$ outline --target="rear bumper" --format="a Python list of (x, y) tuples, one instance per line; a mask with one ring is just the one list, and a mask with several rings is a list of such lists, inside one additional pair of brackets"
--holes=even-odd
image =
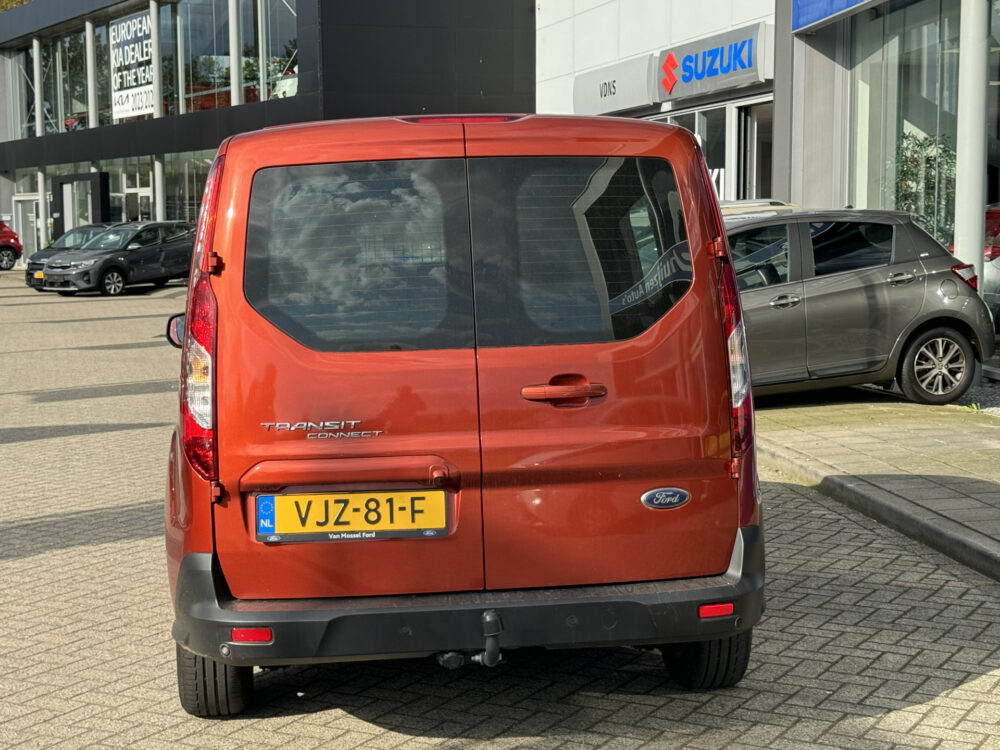
[[(232, 600), (210, 553), (192, 553), (183, 558), (178, 573), (173, 637), (183, 648), (228, 664), (266, 666), (424, 656), (441, 651), (480, 651), (485, 647), (482, 613), (490, 609), (498, 613), (503, 629), (499, 637), (500, 650), (524, 647), (572, 648), (630, 645), (634, 646), (714, 639), (750, 629), (759, 621), (763, 609), (764, 545), (760, 526), (739, 529), (728, 570), (723, 575), (694, 579), (551, 589), (477, 592), (315, 600)], [(261, 644), (233, 643), (230, 633), (233, 628), (272, 627), (273, 641)], [(698, 616), (699, 605), (732, 601), (734, 614), (705, 620)]]

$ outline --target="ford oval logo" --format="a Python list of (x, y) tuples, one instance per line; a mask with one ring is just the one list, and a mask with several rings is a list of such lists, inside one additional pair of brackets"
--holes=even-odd
[(680, 507), (687, 503), (690, 499), (690, 494), (686, 491), (679, 488), (670, 487), (668, 488), (657, 488), (644, 493), (641, 497), (641, 501), (644, 506), (653, 509), (671, 509)]

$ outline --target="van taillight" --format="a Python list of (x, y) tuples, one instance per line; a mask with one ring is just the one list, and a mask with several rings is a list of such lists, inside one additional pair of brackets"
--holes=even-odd
[(403, 117), (398, 118), (407, 122), (419, 124), (437, 123), (438, 124), (466, 124), (507, 122), (520, 119), (525, 115), (464, 115), (460, 116), (452, 115), (430, 115), (428, 116)]
[(739, 459), (753, 444), (753, 411), (750, 387), (750, 371), (745, 334), (735, 274), (727, 254), (719, 255), (721, 272), (720, 291), (724, 330), (728, 354), (732, 437), (732, 458)]
[(210, 284), (209, 261), (212, 251), (224, 156), (219, 156), (213, 164), (208, 176), (199, 217), (185, 321), (186, 328), (182, 354), (181, 403), (182, 442), (186, 456), (199, 475), (208, 480), (217, 479), (217, 468), (215, 434), (215, 388), (214, 365), (216, 347), (217, 303)]

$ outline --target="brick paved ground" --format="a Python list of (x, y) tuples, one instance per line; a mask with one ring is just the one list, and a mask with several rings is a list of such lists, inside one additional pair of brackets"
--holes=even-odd
[[(819, 485), (822, 491), (1000, 581), (1000, 416), (978, 410), (953, 406), (933, 407), (907, 402), (900, 396), (872, 388), (848, 388), (757, 399), (757, 443), (759, 459), (805, 482)], [(978, 393), (991, 396), (996, 385), (977, 388)]]
[(762, 476), (769, 549), (768, 613), (758, 630), (749, 674), (739, 688), (711, 693), (686, 693), (664, 682), (656, 654), (626, 650), (507, 654), (508, 662), (493, 670), (469, 667), (450, 673), (427, 661), (294, 668), (257, 675), (260, 707), (233, 721), (205, 721), (188, 717), (177, 704), (161, 526), (165, 454), (176, 402), (177, 353), (161, 340), (166, 315), (181, 308), (184, 289), (177, 286), (115, 300), (87, 297), (65, 299), (26, 290), (13, 272), (0, 275), (0, 370), (7, 385), (0, 402), (0, 747), (146, 747), (597, 748), (1000, 747), (1000, 585), (768, 470)]

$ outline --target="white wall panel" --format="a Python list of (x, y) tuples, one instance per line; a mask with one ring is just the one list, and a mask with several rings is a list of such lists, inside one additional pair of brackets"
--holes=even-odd
[(628, 0), (619, 4), (619, 52), (622, 60), (639, 54), (660, 51), (666, 44), (665, 40), (670, 40), (670, 3), (663, 0)]
[(575, 16), (573, 30), (573, 59), (575, 70), (579, 72), (586, 69), (614, 63), (619, 59), (618, 46), (618, 3), (609, 2)]
[(574, 15), (574, 0), (536, 0), (536, 29), (540, 29), (546, 26), (569, 19)]
[(774, 17), (775, 5), (774, 0), (732, 0), (732, 16), (731, 21), (732, 25), (737, 27), (760, 21), (772, 21)]
[(602, 5), (612, 4), (617, 5), (619, 0), (575, 0), (574, 9), (575, 14), (579, 15)]
[(536, 89), (536, 98), (537, 102), (536, 111), (541, 114), (570, 114), (574, 113), (573, 104), (573, 88), (574, 74), (554, 79), (538, 83)]
[(775, 0), (536, 0), (536, 107), (539, 112), (572, 112), (573, 80), (577, 74), (706, 37), (761, 21), (773, 23)]
[(727, 30), (732, 27), (732, 8), (735, 0), (698, 0), (694, 2), (669, 2), (671, 13), (671, 43), (689, 41)]
[(574, 73), (573, 55), (574, 43), (573, 26), (575, 21), (571, 18), (536, 31), (536, 83), (546, 81), (559, 76)]

